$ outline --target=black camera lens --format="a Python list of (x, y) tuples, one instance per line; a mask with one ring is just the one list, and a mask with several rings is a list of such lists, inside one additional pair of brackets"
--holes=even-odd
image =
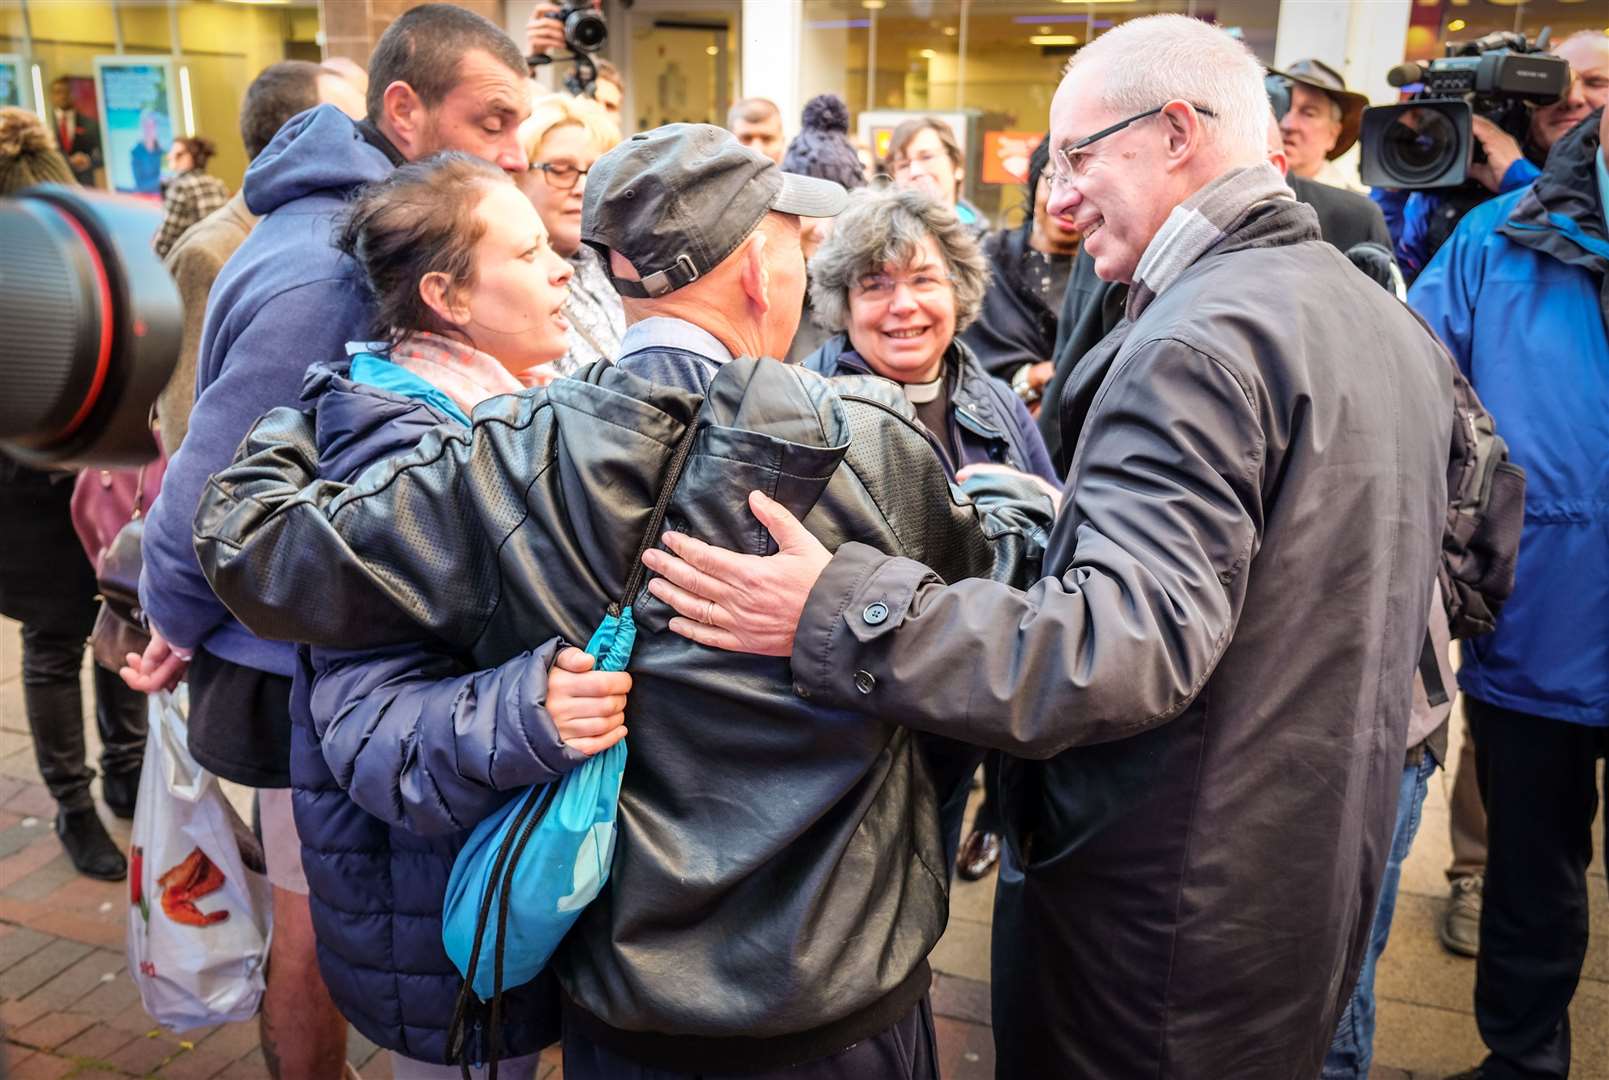
[(1390, 173), (1399, 178), (1404, 187), (1431, 182), (1451, 171), (1464, 148), (1452, 121), (1444, 111), (1428, 108), (1409, 108), (1400, 112), (1385, 131), (1380, 146), (1381, 163)]
[(564, 21), (566, 43), (572, 51), (591, 53), (600, 50), (607, 40), (607, 26), (602, 16), (591, 10), (578, 10), (570, 12)]
[(125, 198), (91, 194), (75, 187), (43, 185), (0, 200), (0, 296), (0, 367), (8, 381), (0, 400), (0, 445), (8, 454), (35, 465), (71, 463), (139, 464), (156, 456), (148, 414), (176, 362), (183, 319), (179, 292), (149, 244), (161, 215), (149, 205)]

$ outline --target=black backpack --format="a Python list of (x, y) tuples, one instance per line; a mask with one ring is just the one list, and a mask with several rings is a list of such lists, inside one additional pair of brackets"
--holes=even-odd
[(1438, 572), (1453, 639), (1466, 638), (1491, 632), (1502, 607), (1512, 592), (1524, 514), (1525, 470), (1509, 460), (1508, 448), (1473, 388), (1454, 364), (1455, 415), (1448, 462), (1448, 508)]

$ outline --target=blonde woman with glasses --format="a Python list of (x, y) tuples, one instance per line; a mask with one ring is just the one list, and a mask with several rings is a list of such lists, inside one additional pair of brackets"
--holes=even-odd
[(532, 116), (521, 125), (519, 136), (531, 168), (518, 181), (542, 219), (554, 250), (571, 262), (574, 272), (565, 314), (570, 324), (568, 349), (563, 358), (520, 375), (528, 385), (540, 385), (601, 359), (615, 359), (625, 326), (622, 304), (597, 253), (581, 242), (582, 207), (587, 174), (596, 159), (621, 141), (620, 130), (596, 102), (564, 94), (550, 94), (534, 98)]

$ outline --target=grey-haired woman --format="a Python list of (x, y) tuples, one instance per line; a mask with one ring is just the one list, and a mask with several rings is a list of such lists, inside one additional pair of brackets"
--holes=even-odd
[[(1023, 402), (1007, 384), (985, 372), (971, 349), (956, 336), (979, 315), (991, 274), (974, 234), (951, 209), (914, 189), (889, 187), (859, 190), (810, 264), (810, 296), (815, 320), (835, 334), (804, 361), (804, 365), (828, 377), (875, 374), (898, 384), (951, 478), (968, 465), (1004, 464), (1059, 487), (1046, 447)], [(935, 739), (928, 748), (942, 800), (940, 815), (947, 857), (955, 866), (969, 778), (983, 752)], [(987, 798), (957, 867), (964, 878), (974, 880), (989, 872), (999, 855), (999, 838)]]

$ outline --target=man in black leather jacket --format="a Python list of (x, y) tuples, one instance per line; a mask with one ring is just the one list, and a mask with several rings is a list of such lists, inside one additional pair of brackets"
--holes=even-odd
[[(484, 403), (469, 433), (429, 435), (415, 453), (374, 468), (352, 486), (312, 485), (308, 419), (282, 410), (260, 421), (235, 466), (216, 476), (196, 518), (198, 552), (216, 590), (255, 633), (352, 647), (431, 634), (482, 668), (554, 634), (582, 642), (626, 581), (669, 460), (691, 425), (697, 433), (666, 519), (677, 528), (760, 553), (770, 542), (741, 505), (741, 493), (761, 489), (792, 508), (830, 548), (851, 540), (930, 561), (953, 579), (983, 574), (1020, 582), (1032, 574), (1036, 529), (1016, 503), (988, 513), (952, 495), (939, 461), (896, 402), (843, 394), (809, 372), (749, 356), (782, 353), (796, 330), (804, 273), (796, 215), (832, 216), (844, 203), (838, 186), (787, 175), (716, 127), (675, 125), (637, 136), (598, 161), (590, 177), (582, 237), (609, 258), (631, 322), (617, 367), (602, 363), (540, 391)], [(638, 626), (626, 769), (611, 878), (552, 959), (566, 998), (566, 1074), (574, 1078), (723, 1073), (831, 1078), (937, 1077), (926, 956), (946, 924), (947, 899), (934, 778), (915, 738), (889, 720), (873, 722), (799, 698), (786, 662), (716, 653), (667, 632), (668, 610), (645, 594), (631, 598)]]

